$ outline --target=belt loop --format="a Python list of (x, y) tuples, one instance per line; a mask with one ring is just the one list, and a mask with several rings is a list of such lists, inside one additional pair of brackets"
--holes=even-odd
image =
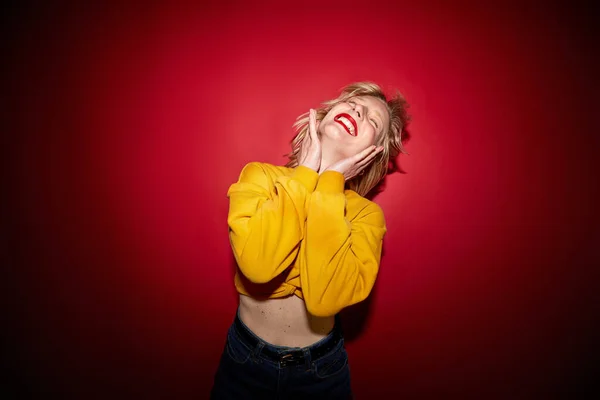
[(307, 347), (303, 349), (303, 350), (305, 362), (305, 366), (306, 370), (310, 370), (311, 368), (312, 362), (310, 349), (311, 348)]

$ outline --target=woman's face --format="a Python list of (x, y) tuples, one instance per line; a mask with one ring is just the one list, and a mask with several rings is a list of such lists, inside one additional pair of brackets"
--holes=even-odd
[(320, 123), (318, 129), (321, 134), (321, 141), (323, 146), (334, 147), (329, 149), (344, 158), (352, 156), (374, 144), (378, 137), (389, 127), (389, 116), (386, 104), (378, 98), (370, 96), (352, 97), (345, 102), (335, 105)]

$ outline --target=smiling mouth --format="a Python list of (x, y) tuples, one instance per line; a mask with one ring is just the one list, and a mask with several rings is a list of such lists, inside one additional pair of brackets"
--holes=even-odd
[(347, 133), (353, 136), (357, 136), (358, 132), (357, 124), (353, 117), (348, 114), (344, 113), (340, 114), (339, 114), (334, 117), (334, 121), (338, 123), (342, 126), (343, 126)]

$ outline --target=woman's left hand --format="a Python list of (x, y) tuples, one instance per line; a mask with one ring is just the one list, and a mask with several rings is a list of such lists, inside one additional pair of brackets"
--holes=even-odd
[[(378, 146), (373, 145), (355, 155), (339, 161), (326, 168), (325, 171), (329, 170), (336, 171), (342, 173), (347, 181), (359, 175), (373, 160), (383, 149), (383, 146)], [(321, 174), (324, 171), (320, 171)]]

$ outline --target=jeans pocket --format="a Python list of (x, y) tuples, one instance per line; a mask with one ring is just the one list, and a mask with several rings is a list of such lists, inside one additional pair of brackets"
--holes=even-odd
[(226, 350), (227, 354), (232, 361), (239, 364), (243, 364), (247, 362), (250, 358), (252, 352), (251, 349), (244, 344), (233, 330), (232, 328), (228, 334), (226, 342)]
[(314, 367), (315, 375), (319, 378), (327, 378), (336, 375), (345, 370), (348, 363), (348, 356), (346, 351), (343, 345), (338, 348), (338, 349), (331, 353), (314, 362)]

